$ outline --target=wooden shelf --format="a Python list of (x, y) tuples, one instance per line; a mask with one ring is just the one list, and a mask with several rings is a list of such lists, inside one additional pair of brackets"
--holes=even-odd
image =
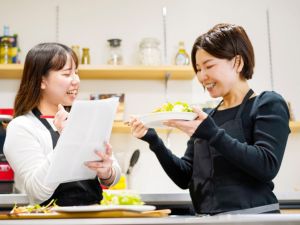
[(23, 65), (19, 64), (0, 64), (0, 78), (3, 79), (17, 79), (21, 78), (22, 73), (23, 69)]
[[(79, 75), (81, 79), (108, 79), (119, 80), (123, 79), (138, 80), (161, 80), (165, 79), (166, 74), (170, 73), (170, 79), (181, 80), (191, 80), (194, 76), (194, 72), (191, 66), (120, 66), (98, 65), (79, 65)], [(19, 64), (0, 64), (0, 79), (20, 79), (22, 74), (23, 69), (23, 65)]]
[(121, 121), (119, 122), (120, 121), (115, 121), (113, 125), (113, 127), (112, 132), (115, 133), (130, 133), (130, 128), (129, 126), (124, 124), (125, 123)]
[(291, 132), (294, 133), (296, 132), (300, 132), (300, 121), (290, 121), (289, 125), (290, 125)]

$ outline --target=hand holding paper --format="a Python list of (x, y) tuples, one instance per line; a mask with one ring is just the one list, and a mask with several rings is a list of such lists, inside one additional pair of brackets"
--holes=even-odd
[(65, 127), (54, 150), (54, 154), (52, 160), (48, 173), (45, 179), (49, 183), (61, 183), (79, 180), (91, 179), (96, 176), (96, 172), (87, 168), (83, 162), (100, 160), (95, 153), (95, 150), (105, 151), (105, 143), (109, 140), (118, 103), (119, 103), (118, 98), (110, 98), (110, 99), (87, 101), (81, 101), (79, 100), (74, 102)]

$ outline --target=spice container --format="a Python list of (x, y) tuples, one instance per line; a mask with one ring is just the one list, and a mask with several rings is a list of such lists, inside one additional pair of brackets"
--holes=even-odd
[(90, 64), (90, 57), (89, 48), (82, 48), (82, 58), (81, 63), (84, 64)]
[(72, 45), (71, 48), (74, 52), (76, 55), (78, 59), (79, 62), (81, 58), (80, 55), (80, 46), (78, 45)]
[(109, 56), (107, 62), (108, 64), (113, 65), (119, 65), (123, 64), (123, 60), (121, 46), (121, 39), (111, 39), (107, 40), (109, 43)]
[(161, 63), (161, 53), (159, 48), (159, 44), (160, 44), (159, 40), (155, 38), (145, 38), (140, 42), (139, 49), (139, 61), (141, 65), (160, 65)]

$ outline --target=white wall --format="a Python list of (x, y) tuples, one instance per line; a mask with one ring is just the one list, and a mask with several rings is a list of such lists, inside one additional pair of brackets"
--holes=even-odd
[[(270, 14), (272, 51), (274, 82), (274, 88), (292, 103), (296, 118), (300, 121), (300, 103), (298, 99), (300, 80), (297, 67), (300, 63), (298, 39), (300, 40), (299, 12), (300, 2), (296, 0), (259, 0), (247, 1), (229, 0), (225, 1), (219, 0), (204, 1), (200, 0), (154, 0), (150, 1), (142, 0), (28, 0), (21, 1), (15, 0), (6, 1), (0, 0), (0, 26), (9, 25), (12, 33), (19, 33), (20, 44), (23, 60), (29, 48), (40, 42), (57, 41), (70, 45), (77, 45), (91, 48), (91, 64), (105, 64), (108, 50), (106, 40), (110, 38), (121, 38), (124, 60), (125, 64), (133, 65), (137, 64), (137, 54), (139, 41), (145, 37), (156, 37), (163, 43), (162, 7), (167, 6), (167, 35), (168, 65), (172, 62), (179, 40), (185, 41), (186, 48), (189, 52), (196, 37), (206, 31), (216, 23), (225, 22), (240, 24), (245, 28), (253, 43), (256, 55), (256, 61), (255, 74), (251, 84), (257, 93), (271, 89), (268, 46), (266, 11), (268, 8)], [(131, 187), (141, 191), (150, 192), (178, 192), (179, 190), (166, 176), (155, 158), (153, 153), (148, 150), (147, 144), (126, 134), (113, 134), (111, 140), (114, 150), (125, 170), (128, 165), (129, 158), (134, 149), (140, 148), (142, 152), (140, 160), (134, 169), (130, 181)], [(80, 99), (88, 98), (90, 93), (109, 92), (126, 92), (126, 117), (131, 114), (146, 113), (164, 102), (164, 81), (144, 81), (82, 80)], [(292, 134), (289, 140), (281, 171), (276, 179), (276, 192), (285, 192), (300, 193), (300, 179), (296, 176), (296, 172), (299, 167), (297, 162), (299, 157), (299, 134)], [(202, 102), (210, 98), (203, 91), (196, 79), (189, 81), (170, 81), (169, 88), (169, 95), (170, 101), (180, 100), (192, 103)], [(0, 80), (0, 107), (11, 107), (19, 81), (11, 80)], [(171, 133), (171, 146), (174, 152), (179, 156), (183, 154), (187, 138), (184, 134)], [(56, 11), (59, 5), (59, 33), (56, 32)], [(162, 134), (164, 141), (166, 134)], [(163, 44), (159, 47), (163, 50)]]

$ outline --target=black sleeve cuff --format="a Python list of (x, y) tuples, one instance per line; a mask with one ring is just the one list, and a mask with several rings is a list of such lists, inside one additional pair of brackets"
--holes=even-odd
[(195, 131), (192, 137), (196, 138), (200, 138), (204, 139), (209, 140), (216, 135), (218, 131), (218, 127), (214, 121), (211, 116), (208, 116), (198, 127)]
[(156, 132), (153, 128), (149, 128), (146, 134), (141, 138), (140, 139), (149, 143), (150, 144), (157, 141), (158, 140), (158, 136)]

